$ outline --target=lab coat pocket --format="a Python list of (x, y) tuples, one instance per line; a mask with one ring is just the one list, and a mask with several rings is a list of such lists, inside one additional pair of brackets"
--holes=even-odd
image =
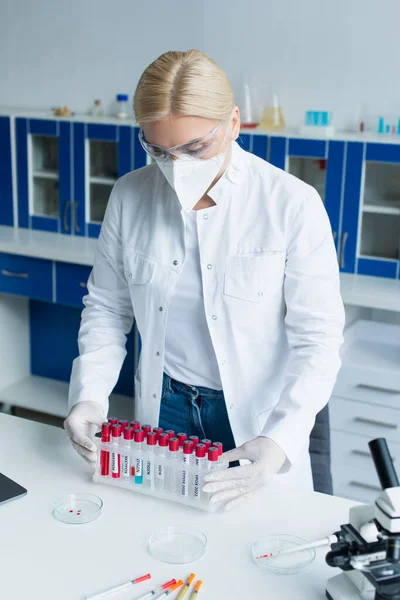
[(156, 266), (156, 262), (150, 258), (140, 254), (133, 254), (126, 257), (125, 270), (127, 280), (130, 285), (141, 285), (150, 283), (154, 275)]
[(285, 266), (285, 251), (264, 251), (235, 255), (228, 263), (225, 274), (224, 291), (226, 295), (253, 302), (261, 302), (266, 295), (274, 290), (282, 290)]

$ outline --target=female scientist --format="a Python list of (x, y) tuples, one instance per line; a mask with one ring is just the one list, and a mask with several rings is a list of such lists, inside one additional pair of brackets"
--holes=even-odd
[(274, 478), (302, 490), (312, 490), (309, 443), (316, 416), (328, 402), (339, 369), (344, 313), (339, 288), (338, 266), (330, 225), (320, 197), (312, 187), (244, 150), (234, 141), (239, 137), (240, 117), (227, 76), (214, 62), (198, 50), (167, 52), (152, 63), (142, 74), (134, 98), (134, 116), (141, 127), (140, 141), (153, 163), (120, 178), (111, 193), (88, 286), (79, 335), (79, 356), (73, 363), (69, 395), (70, 412), (64, 424), (76, 450), (89, 461), (97, 460), (91, 432), (105, 420), (109, 397), (117, 381), (125, 355), (126, 337), (135, 318), (143, 345), (135, 385), (135, 417), (141, 421), (223, 442), (229, 461), (248, 459), (245, 465), (207, 476), (205, 490), (211, 492), (213, 501), (224, 500), (230, 509)]

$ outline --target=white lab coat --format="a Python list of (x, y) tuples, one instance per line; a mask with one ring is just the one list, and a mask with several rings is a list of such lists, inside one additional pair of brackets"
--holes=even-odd
[[(242, 149), (234, 142), (231, 162), (225, 174), (209, 193), (218, 206), (203, 210), (199, 228), (199, 239), (205, 312), (220, 371), (231, 426), (237, 446), (259, 435), (270, 437), (286, 452), (287, 460), (278, 479), (305, 490), (312, 488), (308, 443), (316, 415), (328, 401), (340, 366), (339, 353), (344, 323), (344, 311), (340, 295), (338, 265), (329, 221), (319, 195), (314, 189), (292, 176)], [(108, 411), (108, 398), (115, 384), (126, 353), (125, 340), (135, 318), (143, 342), (140, 363), (135, 379), (135, 414), (140, 420), (154, 424), (158, 422), (162, 384), (165, 334), (169, 302), (185, 257), (184, 226), (181, 206), (177, 197), (155, 163), (120, 178), (112, 191), (99, 239), (93, 270), (89, 280), (79, 337), (80, 356), (74, 361), (70, 389), (70, 405), (83, 400), (96, 401)]]

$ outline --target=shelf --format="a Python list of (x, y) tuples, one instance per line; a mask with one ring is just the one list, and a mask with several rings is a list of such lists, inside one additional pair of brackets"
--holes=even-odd
[(113, 186), (116, 183), (117, 179), (115, 178), (109, 177), (105, 177), (91, 176), (90, 179), (90, 183), (104, 185), (109, 185)]
[(342, 348), (341, 355), (343, 363), (347, 366), (359, 366), (366, 370), (377, 371), (382, 379), (387, 372), (399, 373), (400, 355), (400, 326), (379, 322), (359, 320), (347, 329), (344, 336), (344, 344)]
[(58, 172), (55, 170), (45, 169), (47, 170), (36, 170), (33, 172), (33, 176), (36, 177), (40, 178), (58, 180)]
[[(68, 394), (69, 384), (51, 379), (31, 375), (24, 378), (10, 386), (0, 391), (0, 401), (9, 405), (19, 407), (49, 414), (55, 416), (65, 418), (68, 413)], [(133, 398), (117, 394), (112, 394), (110, 398), (110, 411), (115, 414), (118, 414), (119, 418), (129, 420), (133, 418), (133, 410), (134, 402)]]
[(382, 204), (372, 205), (366, 204), (363, 208), (363, 212), (368, 213), (382, 214), (389, 215), (400, 215), (400, 207), (391, 206)]

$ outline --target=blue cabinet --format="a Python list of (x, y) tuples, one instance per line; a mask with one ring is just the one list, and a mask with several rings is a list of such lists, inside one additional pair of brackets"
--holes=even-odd
[(268, 159), (268, 147), (269, 137), (264, 134), (252, 134), (242, 133), (237, 140), (238, 144), (245, 150), (250, 152), (263, 159), (266, 160)]
[(52, 301), (53, 297), (53, 279), (52, 262), (48, 260), (34, 258), (30, 257), (0, 253), (0, 293), (5, 293), (43, 300)]
[(56, 303), (82, 307), (82, 298), (87, 292), (87, 282), (91, 271), (91, 267), (61, 262), (56, 262)]
[(20, 227), (37, 229), (47, 231), (70, 234), (72, 229), (71, 216), (72, 199), (71, 178), (71, 123), (53, 120), (16, 118), (16, 139), (17, 177), (18, 199), (18, 223)]
[(14, 226), (13, 203), (12, 174), (11, 130), (11, 121), (9, 117), (3, 116), (0, 119), (0, 183), (1, 187), (0, 204), (0, 225), (10, 226)]

